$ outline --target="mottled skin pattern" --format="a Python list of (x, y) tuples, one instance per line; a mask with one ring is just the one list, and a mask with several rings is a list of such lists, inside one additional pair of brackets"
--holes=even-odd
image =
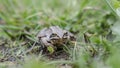
[(58, 26), (50, 26), (52, 27), (42, 29), (38, 34), (37, 36), (42, 45), (46, 47), (51, 46), (59, 46), (59, 45), (67, 43), (69, 41), (75, 41), (75, 38), (73, 34), (67, 31), (62, 29)]

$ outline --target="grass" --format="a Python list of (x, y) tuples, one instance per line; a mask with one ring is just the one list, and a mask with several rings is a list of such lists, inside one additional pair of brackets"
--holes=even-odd
[[(45, 1), (47, 0), (0, 0), (0, 52), (0, 68), (34, 68), (32, 67), (39, 68), (56, 68), (64, 66), (70, 66), (73, 68), (118, 68), (120, 67), (120, 63), (119, 56), (120, 58), (119, 51), (120, 39), (119, 22), (119, 18), (117, 15), (115, 10), (119, 7), (119, 3), (116, 1), (110, 0), (100, 0), (102, 1), (94, 0), (91, 1), (87, 0), (51, 0)], [(36, 34), (42, 29), (46, 27), (53, 26), (53, 25), (57, 25), (66, 30), (68, 30), (73, 33), (74, 33), (77, 38), (77, 42), (73, 49), (67, 50), (67, 52), (71, 55), (67, 58), (69, 58), (69, 60), (63, 60), (59, 59), (55, 60), (51, 60), (43, 56), (39, 50), (40, 45), (35, 45), (37, 41)], [(16, 63), (18, 63), (18, 66), (16, 66)], [(112, 1), (115, 3), (113, 5)], [(22, 61), (24, 60), (25, 62)]]

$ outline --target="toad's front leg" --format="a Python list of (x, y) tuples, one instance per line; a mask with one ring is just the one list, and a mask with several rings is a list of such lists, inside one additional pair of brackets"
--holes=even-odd
[(50, 51), (48, 52), (52, 54), (56, 49), (55, 47), (50, 41), (47, 37), (44, 37), (40, 39), (41, 45), (44, 47), (42, 48), (47, 48), (47, 51)]

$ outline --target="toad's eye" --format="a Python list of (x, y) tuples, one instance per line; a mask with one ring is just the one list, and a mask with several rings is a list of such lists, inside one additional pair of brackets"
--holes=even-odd
[(55, 37), (59, 36), (58, 35), (54, 33), (53, 32), (50, 36), (50, 38)]
[(65, 32), (63, 36), (63, 37), (65, 40), (68, 36), (68, 32)]

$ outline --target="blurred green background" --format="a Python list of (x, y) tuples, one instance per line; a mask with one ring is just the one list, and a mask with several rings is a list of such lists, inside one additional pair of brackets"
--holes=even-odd
[[(62, 68), (61, 64), (65, 64), (69, 67), (66, 68), (72, 67), (70, 68), (119, 68), (120, 66), (120, 54), (119, 50), (120, 40), (120, 30), (119, 32), (120, 24), (120, 20), (119, 16), (120, 12), (120, 1), (118, 0), (0, 0), (0, 52), (0, 59), (8, 58), (5, 53), (9, 53), (12, 57), (16, 57), (22, 54), (25, 56), (21, 56), (28, 59), (33, 58), (37, 58), (37, 62), (36, 59), (27, 60), (26, 59), (24, 63), (22, 60), (17, 59), (18, 66), (14, 66), (17, 64), (12, 62), (14, 64), (10, 65), (6, 64), (10, 64), (10, 62), (1, 62), (0, 66), (2, 67), (0, 68), (19, 68)], [(77, 43), (76, 45), (83, 48), (77, 49), (75, 46), (74, 49), (69, 52), (70, 54), (70, 59), (68, 60), (64, 60), (60, 61), (59, 59), (54, 61), (55, 60), (45, 60), (42, 56), (41, 54), (29, 54), (29, 55), (25, 53), (28, 48), (29, 51), (29, 47), (33, 46), (36, 41), (36, 36), (38, 32), (42, 29), (46, 27), (53, 26), (53, 25), (57, 25), (64, 29), (69, 31), (73, 33), (77, 38)], [(87, 42), (83, 42), (83, 40), (87, 40)], [(37, 46), (33, 48), (37, 50)], [(8, 51), (5, 49), (8, 48)]]

